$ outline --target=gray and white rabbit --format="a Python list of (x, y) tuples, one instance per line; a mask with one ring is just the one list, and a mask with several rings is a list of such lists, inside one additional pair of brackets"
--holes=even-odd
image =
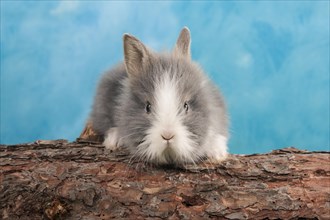
[(155, 53), (149, 49), (135, 37), (127, 34), (123, 35), (124, 49), (124, 63), (120, 64), (111, 70), (105, 73), (100, 81), (95, 98), (90, 120), (95, 131), (105, 136), (104, 145), (109, 149), (114, 150), (120, 147), (127, 147), (131, 152), (133, 156), (148, 162), (163, 164), (176, 164), (195, 163), (203, 159), (209, 159), (213, 161), (220, 161), (226, 158), (227, 154), (228, 126), (228, 119), (224, 100), (217, 88), (212, 83), (197, 64), (191, 60), (190, 51), (190, 30), (185, 27), (181, 32), (174, 49), (172, 53)]

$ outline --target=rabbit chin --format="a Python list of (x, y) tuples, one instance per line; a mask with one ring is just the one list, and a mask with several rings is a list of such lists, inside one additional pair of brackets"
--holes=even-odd
[(200, 158), (197, 154), (197, 144), (189, 137), (189, 133), (184, 126), (178, 128), (173, 139), (167, 141), (161, 138), (161, 135), (153, 128), (150, 129), (148, 135), (145, 137), (145, 141), (137, 147), (137, 154), (142, 157), (151, 162), (161, 164), (165, 164), (169, 163), (173, 164), (194, 163)]

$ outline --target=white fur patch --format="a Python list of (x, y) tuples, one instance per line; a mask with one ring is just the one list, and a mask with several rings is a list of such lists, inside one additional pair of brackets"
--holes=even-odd
[(115, 150), (119, 147), (118, 140), (118, 131), (117, 127), (115, 127), (110, 129), (109, 129), (107, 133), (106, 134), (105, 139), (103, 143), (107, 149), (111, 150)]
[(158, 121), (166, 128), (163, 129), (166, 129), (172, 125), (176, 122), (178, 118), (178, 114), (180, 110), (180, 104), (179, 95), (177, 92), (177, 86), (174, 78), (169, 78), (165, 72), (166, 76), (161, 81), (156, 84), (155, 95), (155, 113)]

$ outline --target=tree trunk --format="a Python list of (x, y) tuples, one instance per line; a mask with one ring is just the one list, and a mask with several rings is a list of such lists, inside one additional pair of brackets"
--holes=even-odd
[(172, 219), (296, 219), (300, 218), (319, 219), (330, 219), (330, 179), (329, 152), (309, 152), (291, 148), (277, 150), (267, 154), (239, 155), (232, 155), (225, 161), (219, 164), (204, 163), (182, 167), (161, 167), (130, 160), (129, 154), (123, 150), (112, 152), (107, 151), (100, 143), (93, 142), (101, 137), (87, 140), (83, 133), (77, 142), (69, 143), (65, 140), (47, 141), (36, 141), (35, 143), (0, 147), (0, 215), (1, 219)]

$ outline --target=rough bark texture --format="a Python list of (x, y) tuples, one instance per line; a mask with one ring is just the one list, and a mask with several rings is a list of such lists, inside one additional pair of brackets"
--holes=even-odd
[(330, 219), (330, 177), (329, 152), (307, 152), (292, 148), (277, 150), (267, 154), (241, 155), (231, 155), (228, 160), (216, 165), (206, 163), (178, 168), (172, 167), (158, 167), (140, 162), (132, 162), (127, 152), (123, 151), (109, 153), (102, 145), (92, 141), (86, 141), (83, 134), (77, 142), (69, 143), (65, 140), (49, 141), (38, 141), (34, 143), (0, 147), (0, 219), (107, 219), (111, 218), (122, 219), (259, 219), (296, 219), (300, 218), (321, 219)]

